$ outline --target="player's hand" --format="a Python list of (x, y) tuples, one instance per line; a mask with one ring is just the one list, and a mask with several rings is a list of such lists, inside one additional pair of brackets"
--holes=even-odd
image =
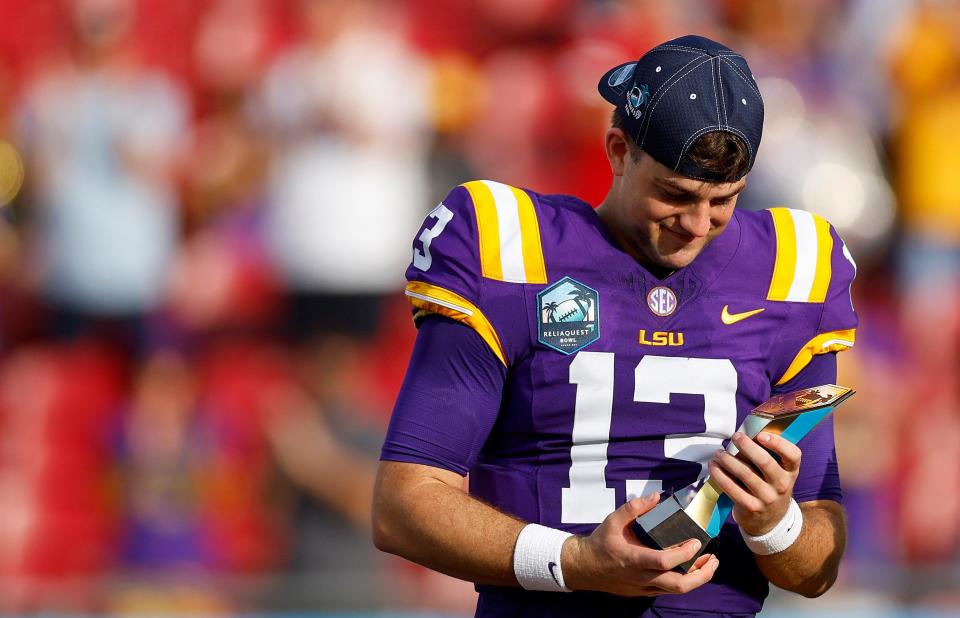
[[(736, 521), (745, 532), (753, 536), (761, 535), (771, 530), (786, 514), (800, 467), (801, 451), (797, 446), (780, 436), (762, 432), (756, 437), (760, 444), (738, 431), (733, 437), (733, 442), (754, 468), (724, 451), (718, 451), (708, 466), (712, 479), (734, 502), (733, 516)], [(775, 452), (782, 459), (779, 463), (766, 449)]]
[(631, 529), (634, 520), (658, 504), (658, 495), (632, 499), (609, 515), (588, 537), (574, 536), (567, 540), (563, 548), (563, 568), (565, 584), (573, 590), (595, 590), (626, 596), (651, 596), (686, 593), (702, 585), (712, 578), (719, 563), (717, 558), (708, 554), (699, 557), (690, 572), (684, 574), (671, 570), (693, 557), (699, 549), (700, 541), (690, 540), (662, 551), (642, 545)]

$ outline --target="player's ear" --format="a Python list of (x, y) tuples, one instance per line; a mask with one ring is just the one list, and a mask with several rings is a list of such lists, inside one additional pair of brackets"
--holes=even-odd
[(614, 176), (623, 176), (626, 157), (630, 156), (629, 145), (626, 136), (620, 128), (612, 127), (605, 132), (605, 151)]

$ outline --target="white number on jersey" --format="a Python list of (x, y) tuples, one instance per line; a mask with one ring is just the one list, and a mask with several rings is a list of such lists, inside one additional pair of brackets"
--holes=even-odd
[[(561, 523), (599, 523), (616, 508), (615, 489), (606, 485), (605, 472), (613, 406), (614, 354), (605, 352), (579, 352), (570, 364), (570, 382), (577, 385), (571, 453), (570, 486), (562, 489)], [(669, 404), (670, 393), (703, 394), (705, 431), (701, 433), (667, 435), (664, 444), (664, 455), (670, 458), (700, 463), (701, 467), (700, 478), (705, 477), (708, 460), (735, 431), (737, 414), (736, 406), (737, 372), (730, 360), (652, 356), (643, 357), (635, 369), (634, 402)], [(656, 479), (626, 480), (627, 499), (661, 490), (662, 482)]]
[(445, 227), (453, 217), (454, 213), (450, 210), (441, 202), (438, 206), (428, 213), (427, 218), (434, 217), (437, 221), (432, 228), (424, 228), (418, 239), (422, 245), (422, 252), (414, 246), (413, 253), (413, 265), (420, 270), (427, 271), (432, 264), (432, 257), (430, 251), (430, 245), (432, 241), (442, 233)]

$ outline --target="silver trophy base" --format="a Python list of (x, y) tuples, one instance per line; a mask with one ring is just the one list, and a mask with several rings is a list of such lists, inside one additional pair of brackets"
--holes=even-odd
[(692, 538), (701, 541), (701, 548), (691, 559), (677, 567), (685, 572), (689, 571), (699, 556), (709, 551), (713, 546), (714, 539), (683, 511), (683, 507), (673, 494), (662, 500), (656, 507), (637, 518), (637, 522), (642, 530), (658, 549), (665, 549), (679, 544)]

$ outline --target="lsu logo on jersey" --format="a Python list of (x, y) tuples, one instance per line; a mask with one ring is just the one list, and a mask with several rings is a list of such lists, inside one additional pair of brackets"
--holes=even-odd
[(571, 354), (596, 341), (599, 337), (599, 295), (596, 290), (569, 277), (564, 278), (537, 294), (539, 331), (539, 342), (564, 354)]
[(684, 335), (682, 332), (656, 331), (649, 332), (644, 329), (639, 330), (638, 340), (639, 344), (658, 347), (678, 347), (684, 345)]

